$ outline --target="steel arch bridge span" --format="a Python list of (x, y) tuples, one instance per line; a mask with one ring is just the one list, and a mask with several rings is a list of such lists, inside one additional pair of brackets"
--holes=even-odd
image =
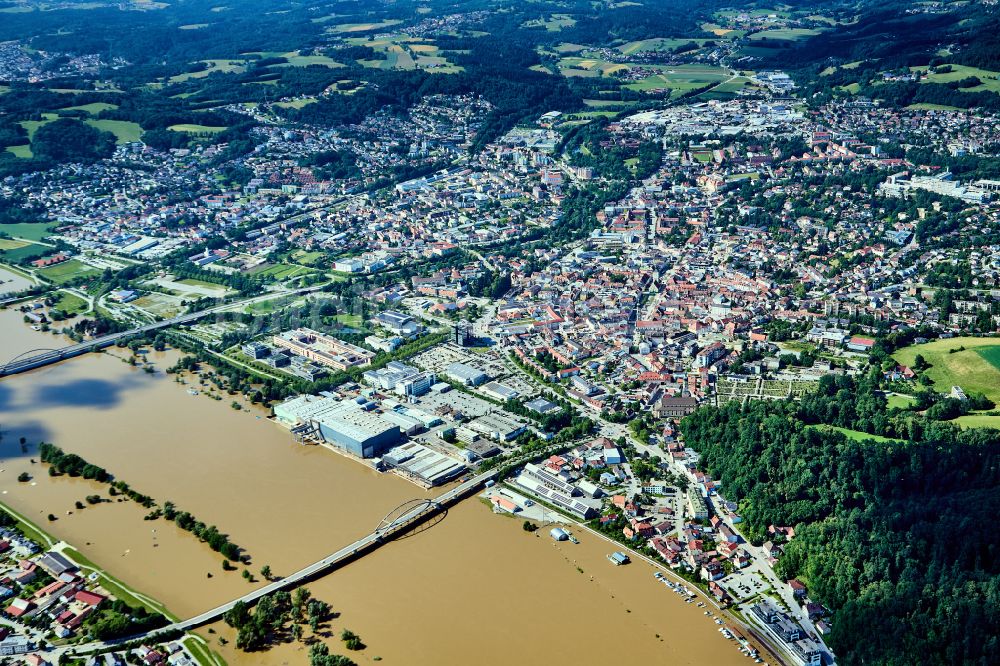
[(435, 506), (436, 502), (432, 499), (413, 499), (399, 505), (393, 509), (379, 522), (374, 531), (375, 534), (380, 534), (405, 524), (424, 514), (429, 509)]
[(24, 358), (29, 358), (37, 354), (49, 352), (55, 352), (57, 353), (61, 350), (53, 348), (36, 348), (23, 352), (12, 358), (5, 363), (0, 365), (0, 369), (5, 368)]

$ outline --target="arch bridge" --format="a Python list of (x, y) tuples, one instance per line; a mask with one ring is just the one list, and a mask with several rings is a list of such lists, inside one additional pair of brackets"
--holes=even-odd
[(400, 528), (417, 520), (429, 512), (436, 511), (439, 506), (435, 499), (419, 498), (403, 502), (386, 514), (376, 527), (373, 533), (380, 536), (393, 532)]

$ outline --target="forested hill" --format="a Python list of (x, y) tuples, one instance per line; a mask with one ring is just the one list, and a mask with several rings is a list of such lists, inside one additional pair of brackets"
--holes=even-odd
[(796, 532), (778, 563), (779, 575), (806, 581), (812, 598), (835, 610), (830, 644), (842, 664), (1000, 664), (1000, 541), (991, 529), (1000, 506), (1000, 436), (993, 430), (966, 430), (893, 411), (892, 418), (914, 420), (913, 439), (857, 441), (813, 423), (832, 415), (841, 415), (854, 424), (886, 409), (884, 400), (874, 392), (874, 381), (827, 377), (818, 395), (806, 402), (752, 402), (745, 407), (733, 402), (719, 408), (702, 408), (681, 423), (687, 444), (702, 454), (703, 468), (722, 481), (726, 497), (738, 501), (749, 533), (762, 540), (769, 525), (792, 525)]

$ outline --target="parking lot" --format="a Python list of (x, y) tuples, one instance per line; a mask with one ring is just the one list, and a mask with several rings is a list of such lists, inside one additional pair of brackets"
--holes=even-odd
[(770, 587), (757, 574), (742, 571), (738, 571), (718, 581), (718, 584), (722, 587), (737, 601), (741, 601), (762, 592)]
[(496, 406), (486, 401), (458, 390), (453, 389), (445, 393), (430, 392), (416, 399), (414, 404), (425, 411), (434, 412), (438, 407), (448, 406), (468, 417), (476, 417), (481, 416), (492, 410), (497, 410)]
[(442, 374), (448, 366), (454, 363), (462, 363), (478, 369), (487, 374), (492, 378), (502, 377), (507, 374), (505, 367), (497, 352), (492, 350), (479, 353), (451, 344), (442, 344), (433, 347), (415, 356), (411, 360), (423, 369)]

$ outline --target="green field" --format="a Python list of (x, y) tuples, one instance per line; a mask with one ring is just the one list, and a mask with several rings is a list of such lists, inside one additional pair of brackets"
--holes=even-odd
[(194, 278), (186, 278), (176, 281), (180, 284), (201, 287), (212, 290), (224, 291), (229, 290), (227, 286)]
[(721, 83), (731, 77), (728, 72), (721, 68), (709, 65), (691, 64), (668, 67), (662, 67), (660, 73), (652, 75), (638, 82), (625, 85), (625, 88), (638, 91), (649, 91), (661, 89), (672, 91), (672, 95), (676, 96), (690, 90), (700, 88), (713, 83)]
[(774, 40), (799, 41), (820, 34), (820, 31), (814, 29), (796, 28), (788, 28), (786, 29), (773, 29), (761, 31), (750, 36), (750, 41), (765, 40), (763, 39)]
[(77, 278), (100, 275), (100, 271), (75, 259), (72, 259), (50, 267), (39, 269), (38, 274), (45, 279), (57, 284), (63, 284)]
[(315, 271), (306, 267), (289, 264), (281, 263), (269, 265), (265, 264), (250, 271), (253, 275), (273, 277), (278, 280), (284, 280), (312, 273)]
[(238, 73), (246, 71), (246, 61), (237, 59), (213, 59), (209, 60), (199, 61), (208, 65), (205, 69), (194, 72), (187, 72), (173, 76), (167, 81), (170, 83), (180, 83), (192, 79), (203, 78), (216, 73)]
[(964, 65), (950, 64), (953, 71), (944, 73), (928, 72), (928, 67), (912, 67), (911, 71), (927, 73), (922, 83), (949, 83), (971, 77), (978, 77), (982, 83), (974, 87), (962, 89), (967, 92), (973, 92), (988, 91), (1000, 94), (1000, 72), (981, 69)]
[(317, 101), (317, 99), (313, 97), (312, 97), (284, 102), (278, 102), (273, 105), (282, 108), (292, 108), (299, 109)]
[[(96, 119), (86, 119), (85, 123), (97, 129), (115, 134), (118, 144), (138, 141), (142, 131), (141, 127), (134, 122), (114, 120)], [(58, 115), (51, 113), (42, 113), (42, 120), (21, 121), (20, 123), (27, 133), (30, 141), (39, 127), (57, 119)], [(30, 153), (30, 146), (19, 146), (15, 148), (24, 148)], [(85, 106), (101, 106), (101, 102)], [(22, 154), (18, 157), (30, 157), (31, 154)], [(103, 106), (114, 107), (114, 105), (103, 105)]]
[(50, 250), (45, 246), (29, 243), (24, 243), (17, 241), (3, 241), (7, 247), (0, 247), (0, 256), (5, 262), (18, 263), (27, 257), (41, 255)]
[(0, 238), (0, 251), (7, 251), (19, 249), (33, 244), (26, 241), (14, 240), (10, 239)]
[(116, 137), (116, 142), (119, 144), (138, 142), (143, 130), (137, 123), (127, 121), (100, 119), (92, 119), (85, 122), (99, 130), (113, 133)]
[(373, 23), (359, 23), (339, 24), (327, 29), (330, 32), (338, 34), (367, 32), (387, 28), (397, 25), (403, 21), (396, 19), (391, 19)]
[(79, 314), (90, 309), (86, 301), (75, 294), (63, 291), (59, 291), (59, 298), (52, 307), (58, 310), (61, 310), (67, 314)]
[(826, 425), (819, 426), (810, 426), (820, 430), (838, 432), (844, 435), (849, 439), (853, 441), (873, 441), (882, 443), (887, 442), (902, 442), (903, 440), (874, 435), (858, 431), (844, 428)]
[(994, 416), (982, 414), (968, 414), (970, 415), (961, 416), (951, 421), (957, 424), (963, 428), (989, 428), (1000, 429), (1000, 416)]
[(53, 307), (67, 314), (77, 314), (85, 312), (89, 309), (87, 301), (71, 293), (61, 291), (58, 292), (59, 298)]
[(92, 103), (76, 106), (72, 106), (61, 109), (63, 111), (67, 111), (78, 110), (83, 111), (90, 115), (95, 116), (105, 110), (119, 109), (118, 105), (109, 103), (99, 102)]
[(339, 314), (334, 317), (336, 322), (345, 327), (355, 328), (358, 329), (363, 328), (363, 321), (361, 315)]
[(616, 48), (625, 55), (631, 55), (635, 53), (647, 51), (664, 51), (676, 49), (678, 47), (693, 42), (700, 46), (709, 40), (703, 39), (661, 38), (654, 38), (629, 42)]
[(172, 131), (199, 134), (203, 133), (208, 134), (212, 134), (224, 131), (228, 127), (208, 126), (193, 124), (178, 124), (167, 127), (167, 129)]
[(349, 44), (370, 47), (383, 55), (383, 59), (357, 60), (358, 64), (368, 68), (413, 70), (418, 69), (436, 73), (456, 73), (463, 69), (449, 62), (436, 45), (425, 39), (420, 39), (403, 34), (393, 34), (378, 39), (350, 38), (346, 40)]
[(561, 58), (558, 67), (564, 76), (609, 76), (617, 72), (630, 69), (628, 65), (620, 63), (614, 63), (596, 58), (579, 57), (578, 56)]
[(948, 111), (964, 111), (964, 109), (952, 106), (929, 103), (917, 103), (906, 106), (906, 108), (910, 110), (925, 110)]
[[(935, 390), (946, 393), (954, 386), (960, 386), (964, 391), (982, 393), (995, 403), (1000, 404), (1000, 338), (955, 337), (951, 339), (937, 340), (920, 345), (914, 345), (897, 351), (893, 356), (897, 362), (912, 368), (917, 354), (921, 354), (930, 366), (925, 373), (934, 383)], [(964, 351), (948, 352), (964, 347)]]
[(50, 234), (51, 230), (58, 226), (56, 223), (29, 223), (7, 224), (0, 226), (0, 231), (12, 237), (17, 237), (29, 240), (42, 240)]
[(321, 259), (325, 256), (325, 252), (299, 250), (290, 255), (292, 260), (297, 263), (308, 266), (313, 266)]
[(41, 113), (42, 120), (36, 120), (22, 121), (19, 123), (27, 132), (29, 141), (33, 138), (35, 133), (39, 127), (55, 120), (59, 117), (55, 114), (51, 113)]
[(890, 408), (907, 409), (917, 403), (916, 397), (898, 394), (893, 394), (888, 396), (887, 397), (887, 407)]
[(564, 14), (552, 14), (546, 19), (538, 19), (525, 22), (522, 27), (529, 28), (543, 28), (550, 32), (556, 32), (560, 31), (564, 28), (576, 25), (576, 20), (569, 16)]
[(337, 68), (344, 67), (345, 65), (332, 59), (327, 56), (319, 55), (309, 55), (307, 56), (295, 54), (288, 54), (284, 56), (288, 62), (283, 64), (275, 65), (275, 67), (307, 67), (313, 65), (321, 65), (330, 68)]
[(17, 146), (8, 146), (5, 150), (17, 158), (28, 159), (33, 156), (30, 145), (19, 145)]

